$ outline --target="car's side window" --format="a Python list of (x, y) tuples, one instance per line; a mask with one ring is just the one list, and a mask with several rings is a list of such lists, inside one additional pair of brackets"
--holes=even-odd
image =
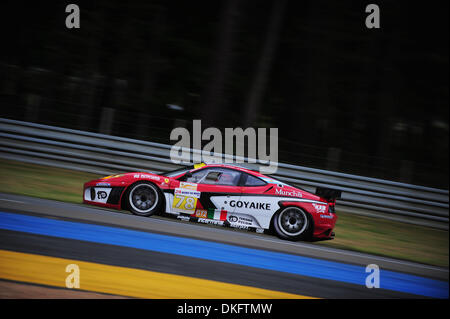
[(192, 176), (189, 177), (185, 179), (186, 182), (199, 183), (207, 174), (210, 170), (211, 169), (203, 169), (192, 173)]
[(263, 186), (267, 184), (267, 183), (259, 178), (256, 177), (251, 175), (247, 174), (247, 178), (245, 182), (244, 186)]
[(192, 175), (185, 180), (188, 182), (203, 184), (215, 185), (232, 186), (237, 186), (239, 182), (241, 176), (241, 172), (235, 170), (217, 167), (218, 168), (209, 168), (205, 169), (192, 173)]

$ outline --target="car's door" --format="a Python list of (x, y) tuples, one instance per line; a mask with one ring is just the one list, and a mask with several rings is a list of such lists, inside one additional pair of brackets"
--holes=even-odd
[(230, 222), (235, 222), (239, 225), (258, 228), (269, 228), (271, 218), (279, 207), (278, 202), (278, 197), (272, 195), (274, 186), (262, 178), (246, 173), (242, 173), (240, 184), (241, 186), (241, 196), (238, 201), (230, 203), (235, 209), (234, 218), (229, 218)]
[(226, 221), (228, 214), (234, 212), (234, 207), (230, 206), (230, 201), (234, 200), (238, 200), (241, 194), (241, 188), (239, 184), (241, 177), (241, 172), (233, 169), (221, 167), (205, 167), (188, 174), (180, 179), (174, 190), (174, 196), (171, 208), (173, 212), (188, 214), (194, 217), (205, 219), (220, 221)]

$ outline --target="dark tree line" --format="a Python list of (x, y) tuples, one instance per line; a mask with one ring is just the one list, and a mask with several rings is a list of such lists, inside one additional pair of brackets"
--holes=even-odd
[(381, 11), (381, 30), (365, 28), (365, 1), (279, 1), (233, 0), (190, 2), (155, 0), (130, 2), (101, 0), (97, 1), (73, 1), (81, 8), (81, 29), (66, 29), (65, 1), (37, 3), (6, 2), (2, 9), (1, 29), (3, 46), (0, 52), (0, 90), (1, 116), (18, 119), (168, 143), (170, 130), (176, 126), (191, 127), (193, 119), (202, 119), (202, 127), (279, 127), (279, 159), (285, 162), (439, 187), (448, 187), (448, 4), (444, 0), (418, 5), (404, 1), (377, 1)]

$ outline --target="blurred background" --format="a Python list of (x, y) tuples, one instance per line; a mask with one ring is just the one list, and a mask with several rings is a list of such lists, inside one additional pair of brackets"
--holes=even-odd
[[(192, 119), (202, 119), (202, 127), (279, 127), (279, 162), (448, 189), (448, 1), (437, 1), (423, 6), (405, 1), (377, 1), (381, 14), (381, 29), (367, 29), (365, 25), (367, 1), (262, 1), (250, 0), (194, 1), (139, 1), (131, 3), (123, 1), (101, 0), (97, 1), (68, 1), (38, 2), (7, 1), (3, 4), (1, 21), (2, 45), (0, 52), (0, 117), (171, 144), (169, 138), (172, 128), (182, 126), (192, 130)], [(67, 29), (65, 8), (71, 2), (80, 7), (81, 29)]]

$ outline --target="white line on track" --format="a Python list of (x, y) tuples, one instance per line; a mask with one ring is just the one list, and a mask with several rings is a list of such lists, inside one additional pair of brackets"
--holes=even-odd
[(22, 203), (22, 204), (26, 202), (21, 201), (6, 199), (4, 199), (0, 198), (0, 201), (5, 201), (18, 203)]

